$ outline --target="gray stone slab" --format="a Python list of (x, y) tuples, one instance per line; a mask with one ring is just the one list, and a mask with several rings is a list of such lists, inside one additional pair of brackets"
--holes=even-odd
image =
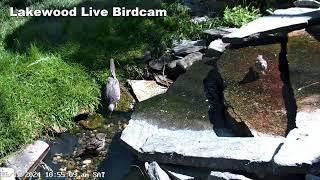
[(148, 139), (151, 138), (165, 135), (166, 136), (173, 138), (175, 137), (192, 136), (195, 138), (199, 138), (199, 139), (203, 137), (204, 139), (217, 137), (214, 131), (208, 130), (203, 131), (183, 130), (171, 130), (163, 128), (160, 128), (156, 125), (152, 125), (146, 122), (146, 120), (133, 120), (132, 118), (127, 126), (123, 132), (122, 131), (121, 140), (123, 141), (130, 146), (136, 151), (142, 153), (141, 148)]
[(203, 81), (206, 77), (210, 75), (211, 67), (201, 61), (194, 62), (194, 64), (172, 84), (166, 93), (152, 98), (137, 104), (135, 107), (135, 111), (132, 116), (132, 119), (139, 120), (144, 120), (153, 125), (157, 125), (162, 128), (175, 129), (183, 129), (204, 130), (208, 129), (212, 130), (213, 125), (210, 122), (208, 112), (208, 103), (204, 88)]
[(236, 31), (237, 29), (238, 31), (238, 28), (234, 28), (222, 27), (218, 27), (216, 28), (204, 30), (204, 33), (208, 35), (213, 38), (221, 38), (226, 35)]
[(221, 40), (223, 39), (217, 39), (213, 41), (212, 41), (209, 46), (206, 52), (205, 56), (208, 57), (220, 57), (220, 56), (226, 49), (229, 45), (229, 43), (225, 43)]
[(182, 58), (181, 59), (175, 60), (168, 64), (168, 67), (171, 68), (175, 68), (177, 65), (181, 67), (182, 69), (186, 70), (190, 68), (193, 64), (194, 62), (202, 60), (203, 54), (199, 52), (195, 52), (190, 54), (189, 54)]
[[(275, 163), (279, 168), (280, 173), (284, 172), (300, 173), (304, 173), (314, 165), (320, 162), (320, 143), (319, 139), (320, 135), (320, 109), (314, 112), (301, 112), (297, 114), (297, 126), (299, 127), (291, 131), (288, 135), (283, 145), (277, 154), (274, 159)], [(318, 173), (320, 170), (318, 168)]]
[(189, 40), (184, 40), (172, 49), (175, 55), (184, 55), (199, 51), (203, 49), (206, 49), (206, 41), (204, 40), (191, 41)]
[(226, 170), (228, 169), (246, 171), (252, 173), (262, 173), (272, 172), (270, 163), (277, 149), (283, 141), (283, 138), (274, 138), (270, 137), (256, 138), (235, 138), (217, 137), (213, 131), (207, 130), (198, 131), (190, 130), (171, 130), (159, 128), (156, 126), (150, 125), (146, 125), (145, 122), (134, 120), (130, 120), (129, 124), (122, 134), (121, 139), (130, 146), (137, 152), (140, 159), (147, 161), (156, 161), (160, 163), (167, 163), (179, 165), (220, 169)]
[(38, 140), (32, 144), (28, 145), (25, 149), (20, 152), (7, 160), (6, 163), (9, 168), (13, 168), (17, 177), (22, 177), (28, 172), (33, 172), (45, 156), (49, 149), (49, 145), (45, 142)]
[(159, 70), (157, 71), (163, 70), (163, 68), (164, 66), (174, 60), (170, 59), (172, 58), (166, 55), (164, 55), (162, 56), (158, 59), (152, 60), (148, 62), (150, 63), (148, 63), (151, 68), (155, 70)]
[(208, 179), (206, 180), (253, 180), (251, 179), (250, 179), (242, 175), (235, 174), (227, 172), (222, 172), (212, 171), (208, 177)]
[(302, 29), (308, 26), (308, 23), (318, 20), (320, 16), (320, 10), (311, 8), (290, 8), (286, 9), (276, 10), (273, 15), (269, 16), (262, 17), (255, 20), (242, 27), (238, 30), (223, 37), (223, 41), (227, 43), (239, 44), (244, 42), (253, 37), (259, 38), (259, 36), (264, 37), (260, 34), (281, 33), (285, 32), (286, 33), (290, 32), (294, 30)]
[(178, 173), (172, 171), (168, 171), (169, 176), (174, 180), (192, 180), (196, 178), (190, 176)]
[(304, 7), (315, 8), (319, 8), (320, 6), (320, 2), (315, 0), (298, 0), (294, 2), (294, 5), (297, 7)]
[(150, 179), (151, 180), (170, 180), (169, 176), (168, 176), (164, 170), (162, 170), (160, 166), (159, 166), (157, 162), (153, 162), (149, 164), (150, 163), (146, 162), (145, 165), (146, 170), (148, 175)]
[(131, 87), (136, 97), (139, 102), (143, 101), (158, 95), (165, 93), (168, 89), (168, 88), (157, 84), (156, 81), (142, 80), (128, 80), (127, 82)]
[(195, 24), (203, 23), (208, 21), (209, 20), (208, 16), (204, 16), (200, 17), (193, 17), (190, 21)]

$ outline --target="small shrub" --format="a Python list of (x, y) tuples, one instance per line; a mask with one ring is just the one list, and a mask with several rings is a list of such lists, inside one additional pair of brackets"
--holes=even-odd
[(139, 67), (136, 65), (127, 65), (125, 66), (126, 76), (130, 79), (143, 79), (143, 69)]
[(254, 20), (261, 16), (258, 10), (252, 7), (247, 6), (245, 7), (239, 5), (232, 8), (226, 7), (225, 12), (224, 10), (223, 20), (225, 24), (226, 25), (232, 27), (240, 27), (249, 23), (249, 22)]

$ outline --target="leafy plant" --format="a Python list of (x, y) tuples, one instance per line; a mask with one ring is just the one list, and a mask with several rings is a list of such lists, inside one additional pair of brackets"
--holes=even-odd
[(226, 7), (226, 9), (224, 11), (223, 20), (225, 24), (226, 25), (232, 27), (240, 27), (249, 23), (249, 22), (254, 20), (261, 16), (260, 12), (256, 9), (248, 6), (244, 7), (240, 5), (232, 8)]
[(143, 77), (143, 69), (136, 65), (125, 65), (126, 76), (130, 79), (142, 79)]

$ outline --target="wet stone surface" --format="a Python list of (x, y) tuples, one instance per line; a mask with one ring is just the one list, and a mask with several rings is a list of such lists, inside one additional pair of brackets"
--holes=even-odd
[[(224, 53), (218, 62), (218, 67), (225, 84), (224, 96), (228, 115), (238, 122), (243, 122), (254, 132), (272, 135), (277, 135), (284, 136), (292, 125), (290, 121), (294, 121), (296, 113), (303, 109), (303, 103), (309, 105), (308, 107), (314, 109), (319, 108), (319, 103), (316, 97), (320, 94), (320, 75), (319, 70), (320, 60), (318, 51), (320, 50), (320, 43), (316, 40), (308, 36), (298, 36), (294, 37), (290, 37), (287, 47), (287, 57), (283, 51), (280, 55), (281, 46), (279, 44), (251, 47), (239, 49), (230, 49)], [(269, 65), (264, 74), (258, 71), (255, 64), (255, 60), (258, 55), (263, 55)], [(281, 63), (279, 64), (279, 58)]]
[(174, 84), (172, 84), (166, 94), (160, 95), (147, 100), (136, 105), (135, 111), (132, 116), (132, 119), (137, 119), (144, 120), (150, 124), (157, 125), (161, 128), (176, 129), (186, 129), (199, 130), (212, 129), (212, 125), (209, 120), (208, 115), (208, 103), (204, 88), (203, 81), (208, 75), (212, 67), (202, 62), (196, 62), (186, 73), (180, 76)]
[(320, 53), (319, 55), (320, 48), (320, 41), (307, 35), (304, 36), (300, 36), (289, 39), (288, 50), (288, 57), (290, 72), (290, 78), (296, 99), (297, 103), (297, 111), (313, 111), (320, 108)]
[[(249, 128), (264, 133), (276, 135), (284, 135), (286, 128), (286, 116), (285, 105), (282, 96), (282, 90), (283, 82), (281, 81), (280, 74), (278, 67), (278, 61), (280, 49), (280, 45), (270, 45), (266, 46), (251, 47), (234, 50), (227, 50), (218, 62), (219, 70), (225, 83), (224, 97), (227, 108), (227, 113), (238, 122), (244, 121)], [(268, 68), (264, 75), (256, 70), (255, 65), (256, 57), (261, 54), (265, 58), (268, 64)]]

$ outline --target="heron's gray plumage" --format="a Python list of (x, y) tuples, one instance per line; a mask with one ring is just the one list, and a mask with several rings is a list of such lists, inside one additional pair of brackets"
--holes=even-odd
[(113, 59), (110, 59), (110, 69), (111, 75), (112, 76), (108, 77), (106, 85), (105, 94), (108, 105), (108, 108), (111, 113), (114, 109), (114, 106), (116, 106), (116, 104), (120, 99), (120, 85), (118, 80), (116, 77), (114, 61)]

